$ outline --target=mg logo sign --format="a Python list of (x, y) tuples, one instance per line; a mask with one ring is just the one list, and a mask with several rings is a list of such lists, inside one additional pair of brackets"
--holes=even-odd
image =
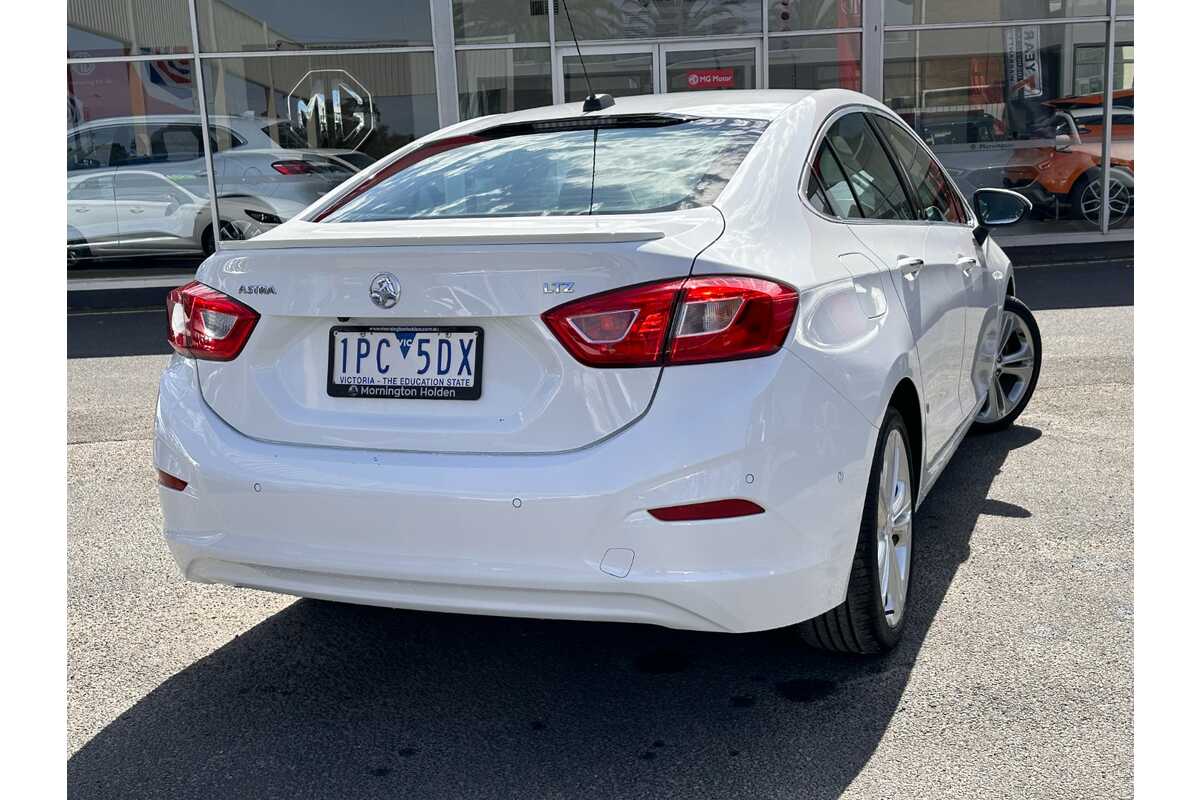
[(371, 95), (364, 85), (348, 72), (341, 69), (318, 69), (307, 72), (292, 89), (287, 98), (288, 117), (297, 127), (308, 132), (310, 141), (315, 134), (317, 140), (309, 146), (356, 149), (365, 142), (375, 128), (376, 118)]

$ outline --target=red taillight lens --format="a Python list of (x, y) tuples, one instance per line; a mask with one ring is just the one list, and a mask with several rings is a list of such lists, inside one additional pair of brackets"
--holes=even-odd
[(796, 311), (798, 296), (794, 289), (763, 279), (744, 277), (704, 277), (688, 279), (666, 361), (675, 364), (757, 357), (774, 353), (784, 345)]
[(651, 509), (647, 512), (660, 521), (694, 521), (731, 518), (765, 513), (765, 509), (756, 503), (742, 499), (727, 499)]
[(317, 170), (315, 165), (309, 162), (301, 160), (281, 160), (272, 163), (271, 166), (279, 173), (285, 175), (314, 174)]
[(695, 363), (757, 357), (771, 354), (783, 347), (799, 301), (795, 289), (764, 279), (736, 276), (720, 276), (670, 280), (630, 287), (587, 297), (544, 312), (543, 320), (567, 350), (580, 362), (593, 367), (625, 367)]
[(184, 356), (217, 361), (227, 361), (236, 358), (245, 345), (259, 318), (256, 311), (212, 288), (198, 282), (193, 282), (169, 292), (167, 301), (168, 341), (177, 352)]
[(630, 287), (591, 296), (559, 306), (544, 313), (543, 320), (567, 350), (580, 362), (594, 367), (626, 367), (647, 366), (660, 363), (675, 304), (684, 279), (667, 281)]

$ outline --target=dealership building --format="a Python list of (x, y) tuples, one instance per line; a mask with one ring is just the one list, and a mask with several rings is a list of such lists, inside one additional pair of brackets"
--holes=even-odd
[(440, 127), (477, 116), (585, 98), (584, 65), (596, 91), (621, 96), (694, 90), (849, 88), (885, 101), (932, 146), (966, 194), (984, 185), (1014, 188), (1034, 201), (1034, 213), (1002, 239), (1013, 244), (1126, 241), (1133, 237), (1133, 0), (338, 0), (68, 0), (68, 277), (81, 280), (119, 270), (156, 272), (193, 267), (205, 253), (275, 225), (371, 162)]

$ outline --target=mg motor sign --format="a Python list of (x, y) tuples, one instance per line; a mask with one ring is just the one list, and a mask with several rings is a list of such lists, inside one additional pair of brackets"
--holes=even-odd
[(688, 70), (687, 75), (687, 85), (689, 89), (695, 90), (725, 88), (733, 88), (735, 83), (735, 74), (733, 68), (719, 68), (715, 69), (708, 69)]
[(292, 89), (287, 98), (288, 119), (308, 134), (311, 147), (322, 147), (356, 149), (366, 141), (376, 126), (376, 117), (371, 94), (364, 85), (344, 69), (318, 69), (307, 72)]

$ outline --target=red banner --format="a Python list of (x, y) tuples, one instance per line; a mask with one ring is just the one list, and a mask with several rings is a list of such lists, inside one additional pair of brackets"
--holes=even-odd
[(716, 69), (710, 69), (688, 70), (687, 75), (687, 85), (689, 89), (695, 90), (725, 88), (734, 88), (735, 82), (735, 72), (733, 68), (720, 68)]

